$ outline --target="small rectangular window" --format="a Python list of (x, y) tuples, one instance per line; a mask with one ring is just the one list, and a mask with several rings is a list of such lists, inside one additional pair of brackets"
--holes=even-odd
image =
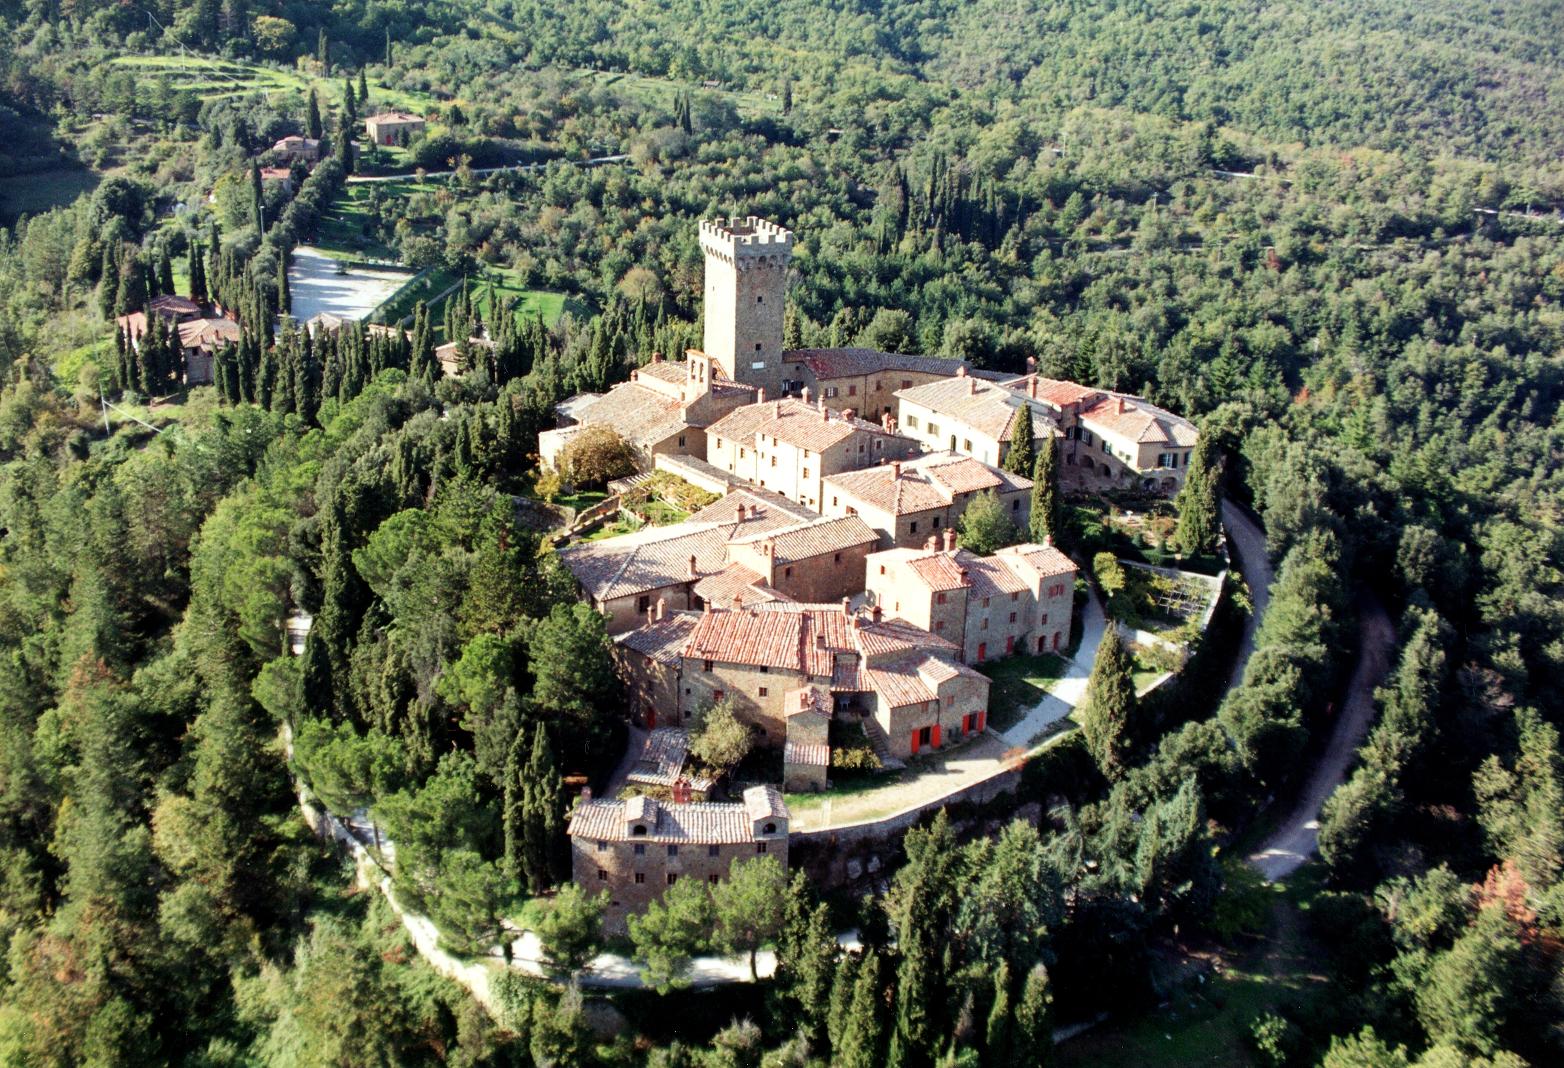
[(670, 857), (677, 857), (679, 854), (679, 846), (676, 844), (669, 844), (667, 847), (667, 855)]
[(720, 846), (716, 844), (709, 844), (707, 852), (708, 857), (716, 858), (720, 856)]
[(639, 856), (645, 855), (645, 843), (636, 843), (633, 848), (634, 855)]
[(599, 881), (608, 881), (608, 872), (603, 869), (597, 869), (597, 877)]
[(838, 552), (834, 554), (834, 563), (840, 563), (842, 559), (842, 553)]
[(1009, 623), (1014, 624), (1017, 620), (1017, 613), (1012, 611), (1009, 615)]
[(917, 521), (912, 521), (910, 524), (910, 533), (915, 534), (917, 533), (918, 525)]
[(608, 850), (608, 841), (600, 840), (596, 844), (597, 851), (602, 852)]
[(947, 603), (947, 594), (944, 592), (938, 592), (936, 599), (937, 604), (943, 604)]
[(767, 842), (760, 842), (756, 844), (756, 854), (765, 854), (767, 851)]
[(768, 696), (768, 687), (760, 687), (758, 692), (760, 697), (764, 698)]
[(848, 390), (848, 396), (856, 396), (857, 390), (855, 385), (849, 385)]
[(666, 882), (669, 887), (676, 883), (678, 877), (676, 873), (668, 873), (666, 876)]
[(634, 875), (634, 884), (644, 884), (645, 880), (645, 873), (641, 872), (636, 872)]
[(713, 670), (713, 661), (708, 659), (703, 661), (703, 671), (708, 673)]

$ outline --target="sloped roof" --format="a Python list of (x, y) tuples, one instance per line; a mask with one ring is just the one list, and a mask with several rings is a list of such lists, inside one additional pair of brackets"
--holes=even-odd
[(177, 325), (180, 343), (183, 348), (214, 348), (219, 345), (236, 342), (240, 339), (240, 329), (237, 323), (225, 318), (205, 318), (182, 322)]
[[(958, 376), (896, 391), (897, 399), (929, 409), (1000, 442), (1009, 441), (1017, 414), (1025, 400), (1019, 392), (969, 375)], [(1053, 424), (1052, 417), (1034, 410), (1034, 434)]]
[(940, 453), (897, 464), (885, 464), (856, 471), (836, 473), (825, 478), (826, 485), (855, 497), (871, 506), (898, 516), (945, 508), (959, 495), (991, 489), (1001, 493), (1030, 490), (1032, 481), (969, 458), (950, 453)]
[(858, 516), (845, 516), (827, 519), (816, 519), (767, 533), (757, 533), (734, 539), (732, 545), (760, 545), (768, 541), (773, 545), (773, 560), (779, 564), (789, 564), (856, 547), (877, 542), (879, 535)]
[(709, 434), (746, 444), (759, 434), (805, 449), (821, 452), (858, 432), (889, 437), (893, 435), (881, 425), (854, 416), (850, 419), (822, 405), (807, 404), (797, 399), (788, 398), (747, 405), (732, 412), (709, 427)]
[[(642, 798), (629, 800), (592, 800), (579, 803), (572, 814), (567, 833), (572, 836), (589, 839), (623, 841), (629, 840), (662, 843), (723, 844), (753, 841), (753, 823), (744, 804), (703, 802), (653, 804), (636, 819), (631, 816), (634, 804)], [(647, 830), (643, 835), (632, 835), (632, 828), (638, 824)]]
[(963, 361), (941, 358), (882, 352), (867, 348), (851, 347), (784, 350), (782, 361), (804, 363), (818, 379), (828, 379), (902, 370), (931, 374), (953, 375), (958, 367), (966, 366)]
[(1046, 578), (1075, 573), (1078, 569), (1069, 556), (1054, 546), (1034, 543), (1025, 543), (1000, 549), (996, 554), (996, 558), (1014, 562), (1032, 570), (1040, 577)]
[(674, 613), (659, 620), (653, 621), (613, 638), (616, 643), (641, 654), (656, 662), (669, 665), (677, 665), (682, 657), (682, 650), (694, 628), (698, 618), (694, 613)]
[(961, 675), (981, 682), (986, 688), (989, 682), (987, 677), (947, 655), (929, 652), (922, 652), (866, 668), (864, 672), (869, 686), (892, 708), (938, 700), (938, 684)]
[(633, 382), (619, 383), (596, 401), (577, 410), (576, 417), (581, 426), (607, 425), (633, 444), (647, 448), (666, 439), (687, 425), (683, 405), (679, 400)]
[(780, 592), (767, 585), (763, 576), (739, 564), (730, 564), (721, 570), (700, 579), (694, 586), (694, 592), (704, 603), (721, 608), (739, 608), (768, 601), (786, 599)]
[(1132, 396), (1112, 394), (1081, 410), (1080, 417), (1082, 423), (1101, 434), (1105, 431), (1137, 443), (1186, 447), (1194, 445), (1199, 435), (1190, 421)]

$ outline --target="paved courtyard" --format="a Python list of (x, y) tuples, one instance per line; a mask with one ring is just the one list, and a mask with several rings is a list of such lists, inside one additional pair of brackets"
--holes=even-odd
[(378, 268), (374, 269), (354, 267), (343, 271), (341, 262), (313, 248), (301, 245), (293, 250), (288, 272), (293, 318), (301, 323), (322, 312), (355, 321), (364, 319), (412, 277), (412, 272)]

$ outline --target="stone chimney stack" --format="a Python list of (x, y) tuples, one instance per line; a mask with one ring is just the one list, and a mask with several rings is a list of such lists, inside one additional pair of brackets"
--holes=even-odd
[(1045, 548), (1052, 548), (1052, 542), (1051, 535), (1044, 535), (1042, 542), (1042, 546)]
[(810, 398), (811, 392), (808, 386), (804, 386), (801, 391), (801, 398), (804, 404), (808, 405), (810, 402)]
[(1037, 360), (1035, 356), (1028, 356), (1026, 360), (1026, 369), (1028, 374), (1035, 374), (1037, 370)]
[(968, 388), (967, 391), (969, 395), (975, 395), (977, 391), (976, 388), (976, 379), (968, 377), (966, 380)]
[(963, 567), (959, 569), (959, 572), (961, 585), (964, 587), (968, 587), (972, 584), (967, 568)]
[(758, 387), (756, 393), (756, 399), (755, 404), (764, 403), (766, 398), (766, 393), (764, 387)]
[(825, 399), (823, 393), (817, 400), (817, 405), (820, 411), (825, 411), (826, 409)]
[(901, 471), (901, 463), (898, 461), (892, 461), (890, 465), (892, 477), (893, 481), (899, 479)]
[(665, 619), (667, 607), (667, 603), (666, 598), (659, 597), (656, 603), (656, 617), (657, 621), (661, 621)]
[(851, 607), (851, 601), (849, 597), (843, 597), (841, 601), (842, 609), (844, 616), (850, 617), (852, 616)]
[(691, 555), (688, 559), (687, 566), (687, 578), (694, 579), (698, 576), (697, 567), (697, 559), (695, 555)]
[(882, 608), (877, 604), (872, 608), (871, 618), (873, 622), (878, 623), (882, 621)]
[(588, 802), (592, 800), (592, 791), (590, 787), (586, 786), (581, 789), (579, 797), (581, 801)]
[(939, 548), (939, 536), (936, 534), (930, 534), (925, 543), (925, 551), (930, 552), (936, 552)]
[(1129, 403), (1126, 397), (1119, 397), (1117, 403), (1117, 411), (1121, 414), (1126, 413), (1129, 409)]
[(968, 372), (965, 363), (958, 365), (956, 372), (956, 377), (966, 377)]
[(957, 536), (954, 528), (947, 527), (944, 533), (944, 539), (945, 551), (949, 552), (953, 552), (957, 549), (956, 540)]
[(823, 422), (829, 422), (831, 418), (831, 414), (830, 409), (822, 405), (820, 410), (820, 414)]
[(844, 420), (850, 422), (856, 417), (856, 410), (851, 408), (844, 410), (843, 415)]
[(659, 351), (654, 351), (651, 356), (651, 362), (655, 364), (663, 362), (663, 354)]

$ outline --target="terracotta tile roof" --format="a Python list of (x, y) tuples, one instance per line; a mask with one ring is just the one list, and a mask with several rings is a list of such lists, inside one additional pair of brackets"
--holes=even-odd
[[(650, 528), (603, 541), (582, 543), (562, 549), (559, 557), (590, 595), (601, 602), (658, 590), (690, 580), (689, 560), (695, 557), (696, 580), (727, 568), (726, 545), (731, 538), (795, 525), (799, 518), (793, 509), (782, 510), (756, 493), (738, 490), (679, 524)], [(741, 522), (736, 514), (740, 504), (745, 507), (745, 517)]]
[[(628, 782), (644, 785), (670, 786), (680, 778), (685, 765), (688, 749), (688, 731), (679, 727), (664, 727), (651, 730), (644, 740), (641, 752), (626, 777)], [(693, 777), (689, 782), (693, 789), (703, 791), (710, 788), (711, 780)]]
[(752, 532), (748, 524), (757, 519), (765, 520), (773, 527), (779, 528), (804, 520), (819, 519), (818, 513), (807, 507), (772, 491), (756, 487), (743, 487), (733, 491), (692, 515), (687, 522), (692, 523), (714, 522), (735, 523), (742, 505), (745, 515), (745, 526), (732, 532), (733, 538), (741, 538)]
[(151, 298), (147, 305), (152, 312), (170, 317), (199, 317), (202, 313), (202, 307), (193, 299), (175, 294), (164, 294)]
[(828, 767), (830, 763), (830, 746), (825, 744), (809, 744), (789, 741), (784, 744), (783, 761), (785, 765)]
[(988, 684), (986, 676), (958, 662), (948, 655), (933, 653), (919, 653), (866, 669), (864, 673), (871, 688), (892, 708), (938, 700), (937, 686), (943, 682), (961, 675)]
[(633, 444), (647, 448), (666, 439), (687, 425), (682, 404), (679, 400), (633, 382), (616, 384), (605, 396), (579, 410), (577, 418), (580, 426), (607, 425)]
[(1197, 433), (1191, 422), (1139, 399), (1114, 393), (1080, 411), (1080, 422), (1098, 433), (1107, 433), (1142, 444), (1162, 444), (1186, 447), (1195, 445)]
[(865, 375), (878, 372), (909, 371), (930, 374), (953, 375), (958, 367), (965, 366), (962, 361), (940, 358), (881, 352), (867, 348), (843, 347), (787, 350), (783, 352), (783, 363), (794, 362), (805, 364), (818, 380)]
[(1001, 493), (1030, 490), (1031, 480), (999, 470), (968, 457), (943, 452), (897, 465), (890, 464), (827, 476), (824, 481), (830, 488), (854, 497), (872, 507), (899, 516), (940, 509), (953, 503), (957, 495), (992, 489)]
[(1015, 561), (1029, 568), (1041, 577), (1046, 578), (1075, 573), (1078, 569), (1074, 562), (1064, 553), (1055, 546), (1025, 543), (999, 550), (995, 558)]
[[(704, 614), (686, 646), (685, 655), (689, 658), (799, 671), (804, 671), (806, 653), (815, 653), (812, 643), (816, 635), (803, 614), (763, 612), (753, 608), (736, 611), (713, 611)], [(809, 655), (810, 662), (818, 658)]]
[(871, 621), (864, 616), (850, 617), (837, 605), (770, 603), (739, 610), (706, 612), (685, 647), (686, 658), (776, 668), (814, 677), (831, 677), (833, 690), (851, 689), (855, 676), (843, 666), (861, 656), (867, 663), (921, 649), (954, 652), (957, 648), (946, 640), (900, 620)]
[(858, 631), (860, 648), (869, 664), (919, 650), (930, 650), (940, 653), (954, 653), (959, 650), (955, 644), (943, 638), (904, 621), (892, 619), (885, 619), (879, 622), (867, 624)]
[[(897, 391), (895, 395), (900, 400), (926, 408), (1000, 442), (1009, 441), (1012, 427), (1021, 404), (1025, 403), (1017, 393), (1005, 387), (966, 374)], [(1034, 411), (1034, 434), (1052, 424), (1052, 418)]]
[(761, 545), (767, 542), (772, 544), (774, 561), (779, 564), (790, 564), (877, 542), (879, 535), (857, 516), (845, 516), (827, 519), (817, 519), (767, 533), (760, 533), (733, 540), (732, 545)]
[(832, 702), (825, 692), (813, 686), (807, 686), (790, 690), (784, 697), (784, 714), (787, 718), (806, 713), (820, 714), (830, 717), (833, 712)]
[(982, 598), (1026, 592), (1030, 587), (1006, 565), (993, 557), (980, 557), (959, 549), (956, 557), (959, 563), (966, 567), (972, 584), (972, 597)]
[(1003, 384), (1018, 393), (1046, 403), (1056, 408), (1061, 408), (1073, 404), (1081, 404), (1103, 396), (1103, 391), (1068, 381), (1051, 379), (1034, 374), (1020, 376)]
[[(652, 804), (643, 807), (638, 820), (631, 816), (637, 801), (650, 799), (635, 798), (630, 800), (592, 800), (579, 803), (572, 814), (567, 833), (573, 837), (611, 841), (643, 841), (657, 843), (734, 844), (754, 841), (753, 824), (744, 804), (704, 802)], [(645, 828), (645, 834), (635, 835), (630, 832), (637, 825)]]
[(751, 443), (757, 433), (805, 449), (821, 453), (857, 432), (891, 437), (891, 433), (879, 424), (855, 417), (849, 419), (827, 408), (790, 398), (747, 405), (734, 411), (709, 427), (709, 434), (731, 441)]
[(776, 787), (767, 785), (747, 788), (743, 793), (743, 805), (751, 820), (771, 819), (787, 819), (789, 814), (780, 792)]
[(661, 620), (648, 623), (615, 637), (614, 642), (641, 654), (658, 663), (676, 666), (682, 658), (682, 650), (698, 619), (698, 615), (691, 613), (674, 613)]
[(703, 602), (718, 608), (740, 608), (768, 601), (786, 600), (783, 594), (767, 585), (763, 576), (739, 564), (730, 564), (721, 570), (700, 579), (694, 586), (694, 592)]
[(970, 577), (956, 560), (954, 554), (935, 552), (913, 558), (908, 563), (910, 571), (925, 583), (931, 592), (948, 591), (969, 585)]
[(237, 342), (240, 338), (240, 329), (238, 324), (226, 318), (204, 318), (178, 323), (179, 340), (182, 347), (188, 349), (213, 349), (222, 344)]
[(366, 117), (363, 121), (367, 123), (387, 123), (424, 122), (425, 120), (420, 116), (415, 115), (400, 111), (387, 111)]

